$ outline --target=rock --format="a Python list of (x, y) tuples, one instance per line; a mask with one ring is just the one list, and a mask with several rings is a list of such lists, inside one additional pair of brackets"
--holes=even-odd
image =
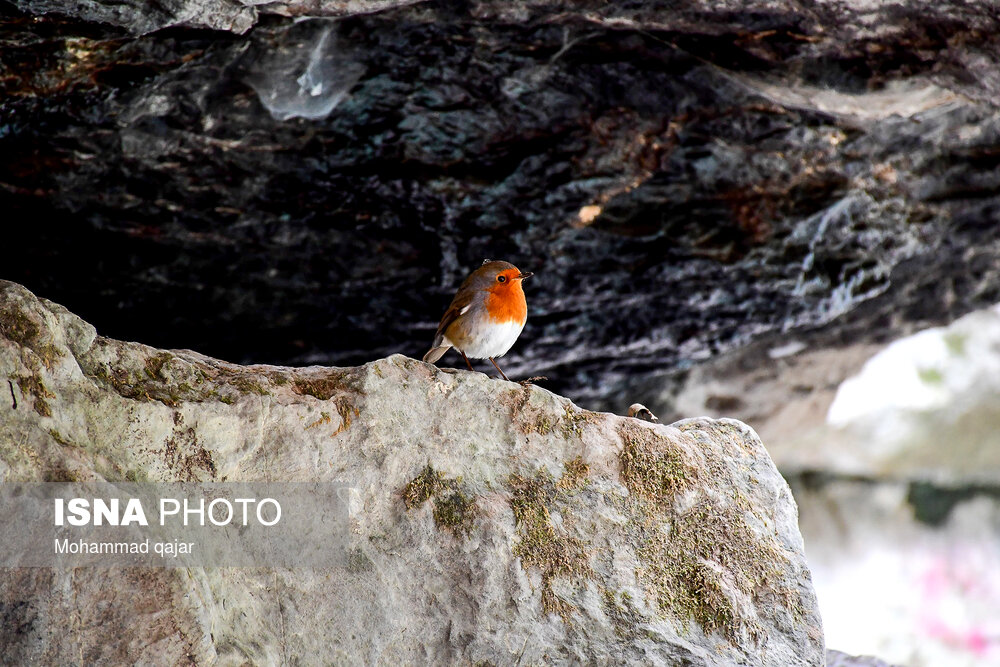
[(131, 33), (140, 35), (171, 27), (204, 28), (243, 34), (257, 22), (261, 12), (293, 17), (306, 16), (348, 16), (371, 13), (414, 4), (424, 0), (339, 0), (335, 1), (293, 0), (286, 2), (267, 0), (162, 0), (154, 4), (133, 0), (117, 2), (104, 2), (96, 0), (13, 0), (14, 6), (26, 13), (34, 15), (58, 14), (88, 21), (104, 23), (127, 29)]
[(544, 389), (493, 380), (484, 374), (444, 370), (398, 355), (353, 368), (238, 366), (184, 350), (164, 350), (105, 338), (65, 308), (37, 298), (18, 284), (0, 282), (0, 371), (16, 401), (0, 401), (0, 480), (293, 481), (351, 480), (358, 494), (347, 567), (339, 569), (6, 569), (0, 575), (2, 662), (276, 663), (289, 661), (399, 663), (532, 663), (822, 665), (823, 635), (790, 492), (752, 429), (734, 420), (690, 419), (667, 426), (583, 410)]
[(827, 667), (895, 667), (879, 659), (871, 656), (854, 656), (835, 650), (827, 650), (826, 657), (826, 663)]
[(135, 0), (109, 3), (98, 0), (14, 0), (14, 5), (24, 12), (35, 15), (44, 15), (52, 13), (70, 16), (84, 20), (109, 24), (127, 29), (134, 34), (143, 34), (170, 27), (181, 26), (196, 28), (205, 28), (243, 33), (250, 29), (257, 21), (258, 13), (254, 2), (242, 2), (238, 0), (208, 0), (204, 1), (178, 0), (163, 0), (154, 4)]
[[(636, 399), (662, 417), (673, 411), (672, 392), (693, 368), (765, 338), (776, 349), (792, 337), (818, 353), (847, 344), (877, 344), (1000, 301), (1000, 239), (992, 232), (1000, 205), (994, 161), (1000, 134), (1000, 21), (989, 2), (800, 3), (787, 0), (610, 3), (588, 2), (353, 3), (88, 3), (21, 0), (2, 20), (4, 122), (0, 137), (0, 200), (8, 222), (5, 241), (21, 250), (5, 262), (5, 276), (75, 309), (111, 336), (200, 351), (245, 363), (353, 365), (395, 353), (419, 356), (457, 285), (484, 257), (503, 257), (538, 274), (528, 293), (529, 325), (503, 365), (515, 377), (546, 375), (551, 388), (587, 406), (622, 413)], [(273, 65), (272, 59), (321, 42), (302, 39), (312, 25), (264, 15), (336, 12), (349, 14), (316, 29), (329, 37), (315, 77)], [(226, 23), (245, 30), (244, 12), (260, 13), (247, 34), (176, 29), (130, 38), (121, 29), (85, 22), (99, 10), (135, 33), (160, 25)], [(314, 108), (301, 100), (314, 90), (330, 93)], [(260, 86), (261, 68), (279, 78)]]

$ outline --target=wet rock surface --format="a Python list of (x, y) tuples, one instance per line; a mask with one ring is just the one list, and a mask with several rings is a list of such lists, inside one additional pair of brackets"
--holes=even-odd
[(343, 568), (0, 568), (0, 662), (7, 664), (91, 663), (216, 664), (328, 662), (491, 664), (823, 665), (823, 632), (790, 491), (753, 430), (736, 420), (689, 419), (666, 426), (584, 409), (546, 390), (443, 369), (398, 355), (353, 368), (238, 366), (189, 351), (168, 351), (100, 336), (88, 322), (10, 282), (0, 281), (0, 377), (8, 380), (13, 403), (0, 400), (0, 482), (109, 481), (343, 482), (351, 485), (350, 544), (331, 539), (329, 548), (345, 551)]
[[(149, 26), (122, 18), (113, 25), (86, 22), (88, 12), (31, 17), (57, 3), (3, 3), (0, 201), (4, 214), (5, 275), (80, 312), (110, 335), (199, 351), (238, 362), (354, 364), (394, 353), (421, 355), (454, 288), (484, 257), (507, 259), (537, 274), (529, 290), (529, 326), (504, 363), (511, 376), (547, 375), (550, 387), (591, 407), (624, 408), (639, 399), (661, 416), (674, 414), (671, 393), (692, 366), (755, 340), (784, 341), (791, 333), (813, 348), (882, 341), (1000, 300), (996, 221), (1000, 26), (986, 3), (689, 3), (680, 9), (666, 3), (427, 3), (324, 22), (291, 23), (266, 12), (300, 13), (304, 5), (258, 6), (255, 26), (245, 34), (176, 28), (134, 37)], [(281, 72), (289, 61), (304, 69), (292, 82)]]

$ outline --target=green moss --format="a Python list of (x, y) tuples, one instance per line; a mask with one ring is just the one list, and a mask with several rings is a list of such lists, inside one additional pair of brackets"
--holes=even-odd
[(574, 489), (582, 487), (585, 483), (590, 471), (589, 465), (584, 461), (582, 456), (578, 456), (564, 463), (564, 473), (556, 484), (559, 489)]
[(165, 383), (162, 377), (163, 366), (170, 357), (164, 354), (147, 360), (143, 364), (143, 370), (133, 375), (125, 366), (110, 367), (101, 365), (92, 369), (91, 374), (97, 379), (113, 388), (120, 396), (134, 400), (145, 401), (157, 400), (171, 407), (175, 407), (182, 398), (178, 390)]
[(550, 433), (553, 427), (553, 419), (548, 415), (544, 414), (540, 414), (531, 419), (526, 422), (522, 430), (527, 433), (537, 433), (544, 436)]
[(61, 352), (53, 345), (42, 341), (42, 330), (39, 325), (21, 309), (19, 304), (5, 304), (4, 308), (0, 308), (0, 334), (23, 347), (30, 349), (39, 357), (46, 368), (51, 368), (56, 360), (61, 356)]
[(26, 376), (16, 376), (15, 379), (23, 395), (29, 395), (33, 397), (33, 408), (37, 414), (44, 417), (48, 417), (52, 416), (51, 408), (45, 399), (57, 397), (47, 389), (38, 375), (28, 375)]
[(232, 379), (229, 384), (244, 394), (270, 395), (270, 392), (251, 376), (241, 375)]
[(433, 517), (437, 526), (449, 529), (454, 532), (466, 535), (470, 532), (477, 510), (475, 499), (465, 494), (457, 488), (439, 495), (434, 501)]
[(675, 517), (669, 526), (654, 524), (647, 529), (638, 553), (646, 571), (644, 578), (649, 584), (649, 593), (660, 609), (676, 617), (694, 619), (706, 633), (719, 632), (735, 643), (743, 632), (752, 639), (758, 639), (762, 630), (756, 620), (742, 618), (726, 591), (725, 583), (761, 604), (767, 604), (766, 597), (780, 592), (780, 575), (789, 562), (780, 546), (757, 535), (747, 523), (745, 511), (735, 504), (723, 505), (705, 499)]
[(144, 364), (144, 368), (146, 376), (151, 379), (163, 382), (167, 379), (163, 374), (163, 368), (170, 360), (173, 357), (167, 353), (160, 353), (147, 358)]
[(661, 504), (670, 504), (677, 494), (691, 486), (697, 478), (697, 468), (687, 460), (683, 450), (671, 441), (650, 428), (639, 424), (632, 420), (622, 421), (618, 431), (624, 445), (620, 456), (622, 481), (631, 493)]
[(117, 360), (113, 363), (106, 362), (84, 367), (85, 372), (98, 381), (109, 386), (122, 397), (140, 401), (158, 401), (170, 407), (175, 407), (182, 402), (220, 401), (226, 404), (233, 404), (240, 394), (268, 395), (267, 380), (261, 381), (256, 374), (226, 367), (218, 368), (202, 363), (191, 362), (169, 352), (150, 350), (142, 346), (120, 343), (99, 337), (95, 343), (105, 354), (94, 354), (94, 358), (109, 357)]
[[(636, 576), (646, 585), (647, 599), (667, 617), (696, 622), (706, 634), (719, 633), (733, 643), (759, 640), (763, 629), (755, 618), (742, 615), (737, 598), (750, 598), (758, 608), (784, 602), (796, 618), (803, 617), (797, 594), (786, 586), (781, 577), (788, 564), (788, 556), (773, 536), (754, 528), (755, 515), (749, 500), (724, 482), (730, 474), (724, 461), (710, 455), (701, 466), (696, 466), (682, 447), (652, 429), (628, 419), (618, 429), (624, 446), (620, 455), (622, 481), (631, 494), (620, 501), (623, 511), (631, 515), (627, 537), (634, 545), (641, 564)], [(713, 422), (710, 437), (718, 437), (738, 444), (744, 436), (735, 425)], [(677, 496), (692, 489), (697, 481), (699, 499), (691, 507), (677, 509)], [(688, 424), (688, 430), (696, 435), (705, 424)]]
[(552, 580), (558, 576), (589, 576), (591, 572), (585, 544), (582, 540), (557, 533), (550, 517), (550, 508), (556, 497), (558, 491), (554, 480), (544, 469), (540, 469), (532, 478), (514, 474), (507, 479), (507, 486), (511, 494), (510, 503), (520, 539), (513, 549), (513, 553), (520, 558), (524, 569), (538, 569), (542, 578), (541, 598), (543, 610), (547, 613), (557, 613), (566, 621), (574, 607), (556, 596), (552, 587)]
[(337, 394), (343, 392), (359, 394), (363, 394), (363, 376), (356, 369), (329, 369), (324, 377), (293, 377), (293, 387), (295, 392), (304, 395), (309, 395), (321, 400), (328, 400)]
[(39, 334), (39, 328), (34, 321), (15, 305), (0, 310), (0, 333), (12, 341), (28, 347), (34, 343)]
[(440, 472), (436, 471), (428, 464), (421, 473), (407, 484), (402, 493), (402, 498), (407, 509), (413, 509), (432, 497), (437, 491), (443, 488), (444, 478)]
[(450, 531), (457, 535), (467, 536), (471, 530), (479, 511), (475, 498), (467, 493), (461, 483), (461, 478), (447, 478), (428, 464), (423, 471), (406, 485), (401, 494), (405, 505), (408, 510), (419, 506), (429, 500), (433, 499), (433, 516), (436, 526)]
[(564, 413), (560, 420), (560, 429), (564, 437), (569, 438), (577, 438), (581, 437), (584, 429), (587, 424), (594, 423), (598, 417), (595, 413), (588, 411), (578, 409), (568, 403), (564, 409)]
[(917, 373), (919, 378), (923, 383), (931, 385), (939, 385), (943, 383), (944, 379), (943, 373), (939, 369), (931, 368), (918, 368)]

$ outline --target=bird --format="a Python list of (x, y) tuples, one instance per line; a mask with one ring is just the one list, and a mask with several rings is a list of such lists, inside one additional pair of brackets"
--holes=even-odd
[(658, 423), (659, 419), (647, 408), (643, 405), (639, 403), (634, 403), (629, 408), (626, 416), (639, 419), (654, 423)]
[(522, 332), (527, 318), (527, 305), (521, 282), (532, 276), (533, 272), (523, 272), (509, 262), (486, 259), (479, 268), (470, 274), (460, 286), (439, 324), (431, 348), (423, 357), (424, 362), (435, 363), (451, 348), (455, 348), (465, 360), (470, 371), (474, 370), (469, 359), (489, 359), (504, 379), (510, 381), (495, 360), (509, 350)]

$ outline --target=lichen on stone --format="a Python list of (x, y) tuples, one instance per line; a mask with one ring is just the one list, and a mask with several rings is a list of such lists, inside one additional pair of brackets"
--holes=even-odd
[(24, 312), (20, 304), (7, 302), (0, 309), (0, 334), (15, 343), (34, 352), (45, 367), (51, 369), (56, 361), (62, 356), (61, 351), (52, 343), (43, 341), (42, 332), (43, 328)]
[(52, 411), (46, 400), (47, 399), (57, 398), (54, 394), (46, 388), (40, 377), (36, 374), (30, 375), (19, 375), (14, 378), (20, 388), (22, 395), (30, 395), (33, 399), (33, 408), (35, 412), (44, 417), (48, 417), (52, 416)]
[(590, 471), (590, 466), (584, 460), (582, 456), (578, 456), (565, 462), (564, 467), (564, 472), (556, 484), (557, 488), (565, 490), (579, 488), (583, 486)]
[(117, 348), (114, 341), (98, 337), (94, 344), (95, 354), (80, 361), (84, 372), (99, 382), (109, 386), (121, 397), (144, 402), (157, 401), (169, 407), (175, 407), (182, 402), (200, 402), (212, 400), (227, 402), (225, 395), (221, 395), (213, 380), (216, 371), (212, 368), (191, 363), (165, 351), (156, 352), (147, 347), (130, 344)]
[(521, 540), (513, 548), (514, 554), (520, 558), (524, 569), (538, 569), (542, 579), (541, 594), (542, 609), (547, 613), (557, 613), (566, 621), (575, 607), (555, 595), (552, 586), (553, 579), (558, 576), (588, 576), (591, 572), (585, 541), (557, 532), (550, 515), (550, 510), (559, 492), (558, 484), (546, 470), (540, 468), (532, 477), (511, 474), (506, 481), (511, 494), (510, 503)]
[(692, 486), (698, 477), (698, 469), (679, 446), (649, 427), (637, 424), (632, 420), (626, 420), (618, 427), (623, 446), (620, 456), (622, 482), (630, 492), (657, 503), (671, 503), (678, 493)]
[(405, 486), (401, 494), (405, 505), (408, 510), (416, 508), (431, 499), (433, 505), (432, 513), (436, 527), (448, 530), (458, 536), (467, 536), (471, 530), (479, 511), (475, 497), (466, 491), (460, 477), (448, 478), (428, 464), (422, 471)]
[(751, 639), (759, 639), (760, 627), (756, 620), (743, 617), (726, 587), (731, 587), (758, 603), (761, 596), (768, 594), (781, 596), (780, 574), (787, 566), (788, 560), (779, 544), (768, 538), (757, 535), (748, 524), (744, 509), (733, 503), (723, 503), (705, 498), (687, 510), (676, 514), (669, 523), (650, 527), (638, 554), (648, 570), (649, 593), (661, 610), (682, 618), (691, 617), (708, 633), (718, 631), (735, 643), (743, 632)]

